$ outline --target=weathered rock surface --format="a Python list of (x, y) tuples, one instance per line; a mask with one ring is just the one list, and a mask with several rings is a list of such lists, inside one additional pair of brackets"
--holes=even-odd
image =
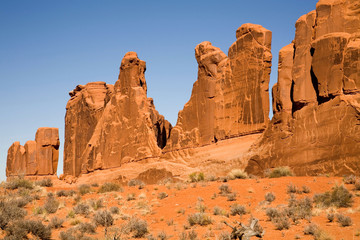
[(60, 143), (59, 140), (58, 128), (39, 128), (36, 133), (35, 141), (27, 141), (25, 146), (21, 146), (19, 142), (14, 142), (11, 146), (8, 151), (6, 171), (6, 175), (7, 177), (19, 175), (23, 175), (27, 176), (34, 175), (52, 175), (56, 174), (58, 162), (58, 151)]
[(68, 94), (72, 97), (68, 102), (66, 107), (65, 126), (64, 162), (64, 172), (70, 175), (77, 176), (81, 173), (81, 157), (89, 141), (102, 114), (107, 103), (108, 103), (113, 92), (113, 85), (107, 84), (104, 82), (92, 82), (85, 85), (80, 85)]
[[(252, 156), (246, 169), (248, 172), (261, 174), (265, 169), (280, 166), (291, 166), (298, 175), (311, 175), (327, 173), (338, 175), (351, 173), (356, 174), (360, 173), (360, 112), (360, 93), (359, 89), (360, 63), (360, 6), (357, 1), (347, 0), (319, 0), (315, 11), (301, 17), (297, 22), (293, 51), (291, 52), (292, 47), (288, 46), (280, 50), (278, 82), (273, 88), (273, 95), (274, 117), (263, 135), (251, 149)], [(292, 79), (288, 72), (292, 67)], [(294, 60), (289, 56), (294, 55)]]
[(225, 139), (263, 131), (268, 123), (269, 103), (268, 88), (271, 63), (271, 32), (259, 25), (251, 24), (243, 24), (236, 32), (237, 41), (230, 46), (228, 57), (218, 48), (212, 46), (210, 42), (200, 43), (195, 50), (195, 56), (198, 63), (198, 78), (193, 87), (191, 98), (179, 113), (177, 124), (173, 129), (165, 151), (170, 151), (174, 150), (207, 145)]
[[(65, 132), (66, 140), (65, 152), (68, 148), (71, 152), (65, 153), (64, 175), (68, 175), (79, 176), (79, 174), (93, 171), (97, 169), (107, 169), (121, 166), (122, 164), (147, 158), (160, 156), (161, 150), (165, 145), (171, 130), (171, 124), (167, 121), (155, 109), (152, 99), (146, 97), (147, 88), (144, 74), (146, 69), (146, 65), (144, 61), (140, 60), (135, 52), (128, 52), (124, 57), (121, 63), (119, 78), (116, 82), (113, 89), (104, 83), (93, 83), (75, 92), (75, 98), (71, 98), (68, 103)], [(95, 103), (92, 105), (87, 102)], [(80, 110), (81, 114), (77, 114)]]

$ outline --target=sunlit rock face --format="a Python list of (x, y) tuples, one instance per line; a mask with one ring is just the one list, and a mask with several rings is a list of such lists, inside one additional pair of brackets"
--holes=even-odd
[(198, 63), (198, 78), (193, 87), (191, 98), (179, 113), (177, 124), (172, 130), (171, 135), (165, 150), (166, 151), (202, 146), (217, 142), (219, 140), (260, 132), (264, 130), (268, 122), (269, 106), (268, 84), (271, 67), (271, 32), (259, 25), (251, 24), (243, 24), (236, 32), (236, 40), (231, 46), (227, 57), (219, 48), (212, 46), (211, 42), (203, 42), (195, 47), (195, 56)]
[(161, 149), (165, 146), (171, 130), (171, 124), (155, 110), (153, 100), (147, 97), (147, 87), (144, 74), (147, 66), (144, 61), (140, 60), (135, 52), (128, 52), (121, 61), (119, 78), (113, 86), (102, 82), (92, 83), (78, 87), (70, 93), (71, 97), (67, 106), (65, 133), (65, 145), (64, 174), (78, 176), (82, 173), (87, 173), (99, 169), (106, 169), (120, 166), (125, 163), (136, 161), (152, 157), (158, 157), (161, 153)]
[(248, 164), (247, 171), (254, 173), (262, 173), (265, 169), (278, 166), (291, 166), (299, 175), (330, 173), (338, 175), (360, 173), (360, 137), (359, 132), (360, 126), (360, 6), (356, 0), (320, 0), (316, 6), (316, 10), (300, 17), (296, 24), (296, 33), (293, 43), (283, 48), (279, 54), (278, 82), (273, 86), (273, 104), (274, 116), (263, 136), (251, 150), (252, 156)]
[(35, 141), (27, 141), (24, 146), (20, 146), (20, 142), (14, 142), (9, 148), (7, 157), (6, 174), (7, 177), (16, 176), (51, 175), (55, 175), (57, 171), (58, 162), (59, 154), (59, 144), (60, 146), (58, 128), (48, 128), (44, 127), (38, 129), (35, 137)]

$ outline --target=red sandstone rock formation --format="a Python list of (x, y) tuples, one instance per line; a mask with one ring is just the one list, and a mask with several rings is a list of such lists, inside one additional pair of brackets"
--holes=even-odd
[(130, 51), (124, 57), (121, 63), (119, 78), (116, 82), (113, 89), (104, 83), (90, 83), (80, 89), (78, 88), (71, 92), (72, 98), (68, 101), (65, 132), (65, 144), (64, 175), (79, 176), (80, 172), (85, 173), (100, 169), (106, 169), (120, 166), (125, 163), (158, 156), (165, 145), (171, 129), (171, 124), (155, 110), (153, 100), (146, 95), (147, 89), (144, 73), (146, 69), (146, 64), (138, 58), (136, 53)]
[(6, 175), (7, 177), (20, 175), (24, 175), (28, 176), (33, 175), (52, 175), (56, 174), (58, 162), (59, 136), (57, 128), (39, 128), (36, 133), (35, 141), (27, 141), (24, 146), (21, 146), (19, 142), (14, 142), (11, 146), (8, 151), (6, 171)]
[(165, 150), (169, 151), (179, 149), (206, 145), (224, 139), (263, 131), (268, 123), (269, 104), (268, 88), (271, 63), (271, 32), (259, 25), (251, 24), (243, 24), (236, 32), (236, 42), (229, 48), (229, 58), (218, 48), (212, 46), (210, 42), (204, 42), (198, 45), (195, 50), (195, 56), (198, 63), (198, 78), (193, 87), (191, 98), (185, 105), (183, 110), (179, 112), (177, 124), (172, 130), (171, 135)]
[(279, 66), (278, 83), (273, 86), (273, 102), (274, 116), (263, 136), (252, 149), (252, 155), (246, 170), (253, 173), (261, 173), (268, 168), (287, 165), (293, 168), (298, 175), (312, 174), (331, 173), (338, 175), (349, 173), (360, 174), (360, 134), (360, 81), (360, 6), (357, 1), (349, 0), (319, 0), (315, 11), (301, 17), (296, 24), (296, 31), (294, 43), (283, 48), (279, 54)]

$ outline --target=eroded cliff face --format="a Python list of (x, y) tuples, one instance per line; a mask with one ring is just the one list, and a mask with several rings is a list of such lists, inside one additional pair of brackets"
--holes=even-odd
[(144, 73), (146, 69), (145, 61), (140, 60), (135, 52), (129, 52), (124, 57), (121, 63), (119, 78), (113, 87), (104, 83), (91, 83), (78, 90), (79, 86), (71, 93), (72, 97), (69, 101), (67, 109), (65, 133), (66, 138), (65, 155), (64, 174), (76, 176), (99, 169), (106, 169), (120, 166), (126, 163), (160, 155), (161, 149), (165, 146), (171, 130), (171, 124), (155, 110), (153, 100), (146, 95), (147, 89)]
[(18, 176), (25, 175), (23, 176), (42, 175), (52, 175), (56, 174), (58, 162), (58, 151), (60, 143), (59, 140), (58, 128), (39, 128), (36, 133), (35, 141), (27, 141), (24, 146), (20, 146), (20, 142), (14, 142), (8, 150), (6, 170), (6, 177), (14, 176)]
[(268, 84), (271, 67), (271, 32), (259, 25), (251, 24), (243, 24), (236, 32), (236, 41), (229, 49), (228, 57), (218, 48), (212, 46), (210, 42), (204, 42), (198, 45), (195, 50), (195, 56), (198, 63), (198, 78), (193, 87), (191, 98), (179, 113), (177, 124), (173, 129), (165, 151), (169, 151), (207, 145), (225, 139), (260, 132), (264, 130), (268, 122), (269, 106)]
[(360, 137), (359, 133), (360, 127), (360, 14), (360, 5), (354, 0), (320, 0), (316, 6), (316, 10), (302, 17), (297, 21), (295, 39), (293, 43), (283, 48), (279, 54), (278, 83), (273, 86), (273, 102), (274, 116), (263, 136), (251, 149), (252, 156), (246, 169), (248, 172), (261, 174), (265, 169), (278, 166), (291, 166), (298, 175), (312, 175), (326, 173), (338, 175), (351, 173), (360, 174)]

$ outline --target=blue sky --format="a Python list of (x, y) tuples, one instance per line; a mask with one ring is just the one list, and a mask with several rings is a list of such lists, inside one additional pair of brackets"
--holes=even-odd
[(147, 62), (146, 78), (148, 87), (148, 97), (154, 98), (155, 108), (175, 126), (178, 112), (190, 98), (192, 86), (197, 77), (197, 65), (194, 55), (194, 47), (202, 41), (209, 41), (227, 54), (228, 49), (235, 40), (235, 30), (244, 23), (260, 24), (273, 32), (272, 50), (273, 60), (270, 87), (276, 82), (277, 72), (278, 51), (293, 40), (295, 31), (295, 22), (302, 15), (315, 9), (316, 0), (295, 0), (211, 1), (160, 1), (70, 0), (59, 1), (39, 0), (5, 0), (0, 2), (0, 107), (1, 111), (0, 124), (0, 180), (5, 180), (5, 173), (7, 150), (14, 141), (20, 141), (22, 145), (28, 140), (34, 140), (37, 127), (58, 127), (60, 132), (60, 159), (58, 174), (62, 173), (62, 159), (63, 155), (65, 106), (69, 98), (68, 92), (78, 85), (94, 81), (103, 81), (113, 84), (117, 80), (121, 59), (127, 51), (137, 51), (139, 58)]

